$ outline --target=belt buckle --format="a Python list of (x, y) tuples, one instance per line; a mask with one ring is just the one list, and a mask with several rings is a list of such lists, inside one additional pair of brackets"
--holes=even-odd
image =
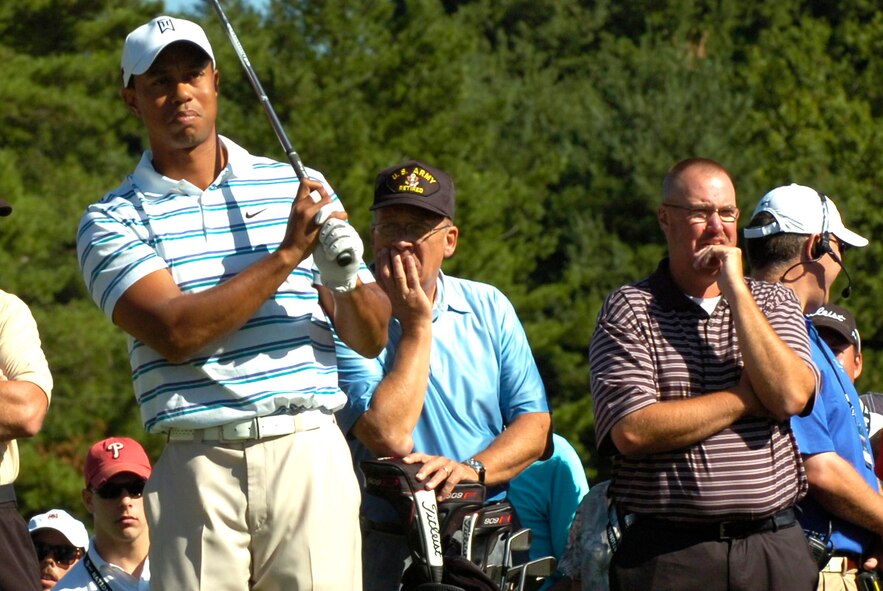
[(251, 439), (259, 437), (260, 427), (255, 419), (226, 424), (222, 426), (220, 435), (222, 441), (239, 441)]
[(734, 533), (728, 533), (728, 527), (738, 525), (738, 522), (730, 521), (723, 521), (718, 524), (718, 536), (720, 540), (727, 540), (734, 539), (739, 536)]

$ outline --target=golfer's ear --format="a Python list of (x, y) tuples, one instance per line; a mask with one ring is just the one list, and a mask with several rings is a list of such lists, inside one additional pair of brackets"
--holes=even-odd
[(458, 226), (452, 226), (445, 230), (445, 239), (444, 258), (446, 259), (452, 257), (456, 250), (459, 232)]
[(126, 87), (121, 89), (121, 97), (128, 107), (136, 116), (140, 118), (140, 111), (137, 105), (137, 101), (134, 89), (130, 87)]

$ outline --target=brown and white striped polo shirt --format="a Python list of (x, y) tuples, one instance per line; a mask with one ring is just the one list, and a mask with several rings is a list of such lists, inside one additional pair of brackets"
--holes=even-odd
[[(590, 348), (591, 384), (599, 450), (615, 451), (609, 436), (612, 426), (626, 415), (656, 402), (683, 399), (731, 387), (740, 380), (742, 359), (729, 304), (722, 298), (711, 316), (684, 295), (671, 279), (666, 259), (649, 278), (612, 292), (600, 311)], [(807, 493), (807, 479), (789, 423), (763, 419), (743, 419), (700, 443), (669, 452), (627, 458), (616, 454), (610, 494), (623, 511), (691, 521), (719, 521), (725, 519), (753, 519), (768, 516), (795, 503)], [(745, 279), (757, 304), (779, 336), (818, 374), (812, 362), (805, 323), (799, 302), (793, 292), (783, 285)]]

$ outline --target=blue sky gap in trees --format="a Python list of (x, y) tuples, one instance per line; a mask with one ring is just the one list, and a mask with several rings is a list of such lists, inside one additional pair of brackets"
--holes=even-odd
[[(205, 0), (166, 0), (165, 4), (167, 12), (180, 13), (191, 12), (202, 4)], [(250, 4), (259, 8), (267, 6), (268, 0), (250, 0)], [(222, 0), (222, 8), (226, 8), (224, 5)]]

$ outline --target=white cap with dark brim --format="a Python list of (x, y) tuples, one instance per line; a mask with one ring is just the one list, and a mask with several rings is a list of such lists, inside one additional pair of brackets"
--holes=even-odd
[(89, 549), (89, 537), (84, 524), (62, 509), (54, 509), (52, 510), (35, 516), (31, 518), (28, 525), (28, 529), (31, 534), (44, 529), (52, 529), (61, 533), (68, 541), (72, 545), (79, 548)]
[(177, 42), (190, 42), (202, 49), (211, 59), (214, 67), (215, 59), (211, 45), (202, 27), (193, 22), (168, 16), (160, 16), (137, 28), (128, 35), (125, 42), (121, 63), (122, 70), (123, 86), (128, 86), (131, 76), (143, 74), (148, 70), (162, 50), (171, 44)]
[(794, 184), (774, 188), (764, 196), (755, 209), (752, 217), (763, 211), (770, 213), (776, 220), (764, 226), (745, 228), (744, 235), (746, 239), (758, 238), (778, 233), (811, 234), (821, 233), (827, 231), (835, 236), (842, 242), (853, 247), (865, 247), (868, 243), (868, 239), (846, 228), (835, 203), (829, 198), (810, 187)]

